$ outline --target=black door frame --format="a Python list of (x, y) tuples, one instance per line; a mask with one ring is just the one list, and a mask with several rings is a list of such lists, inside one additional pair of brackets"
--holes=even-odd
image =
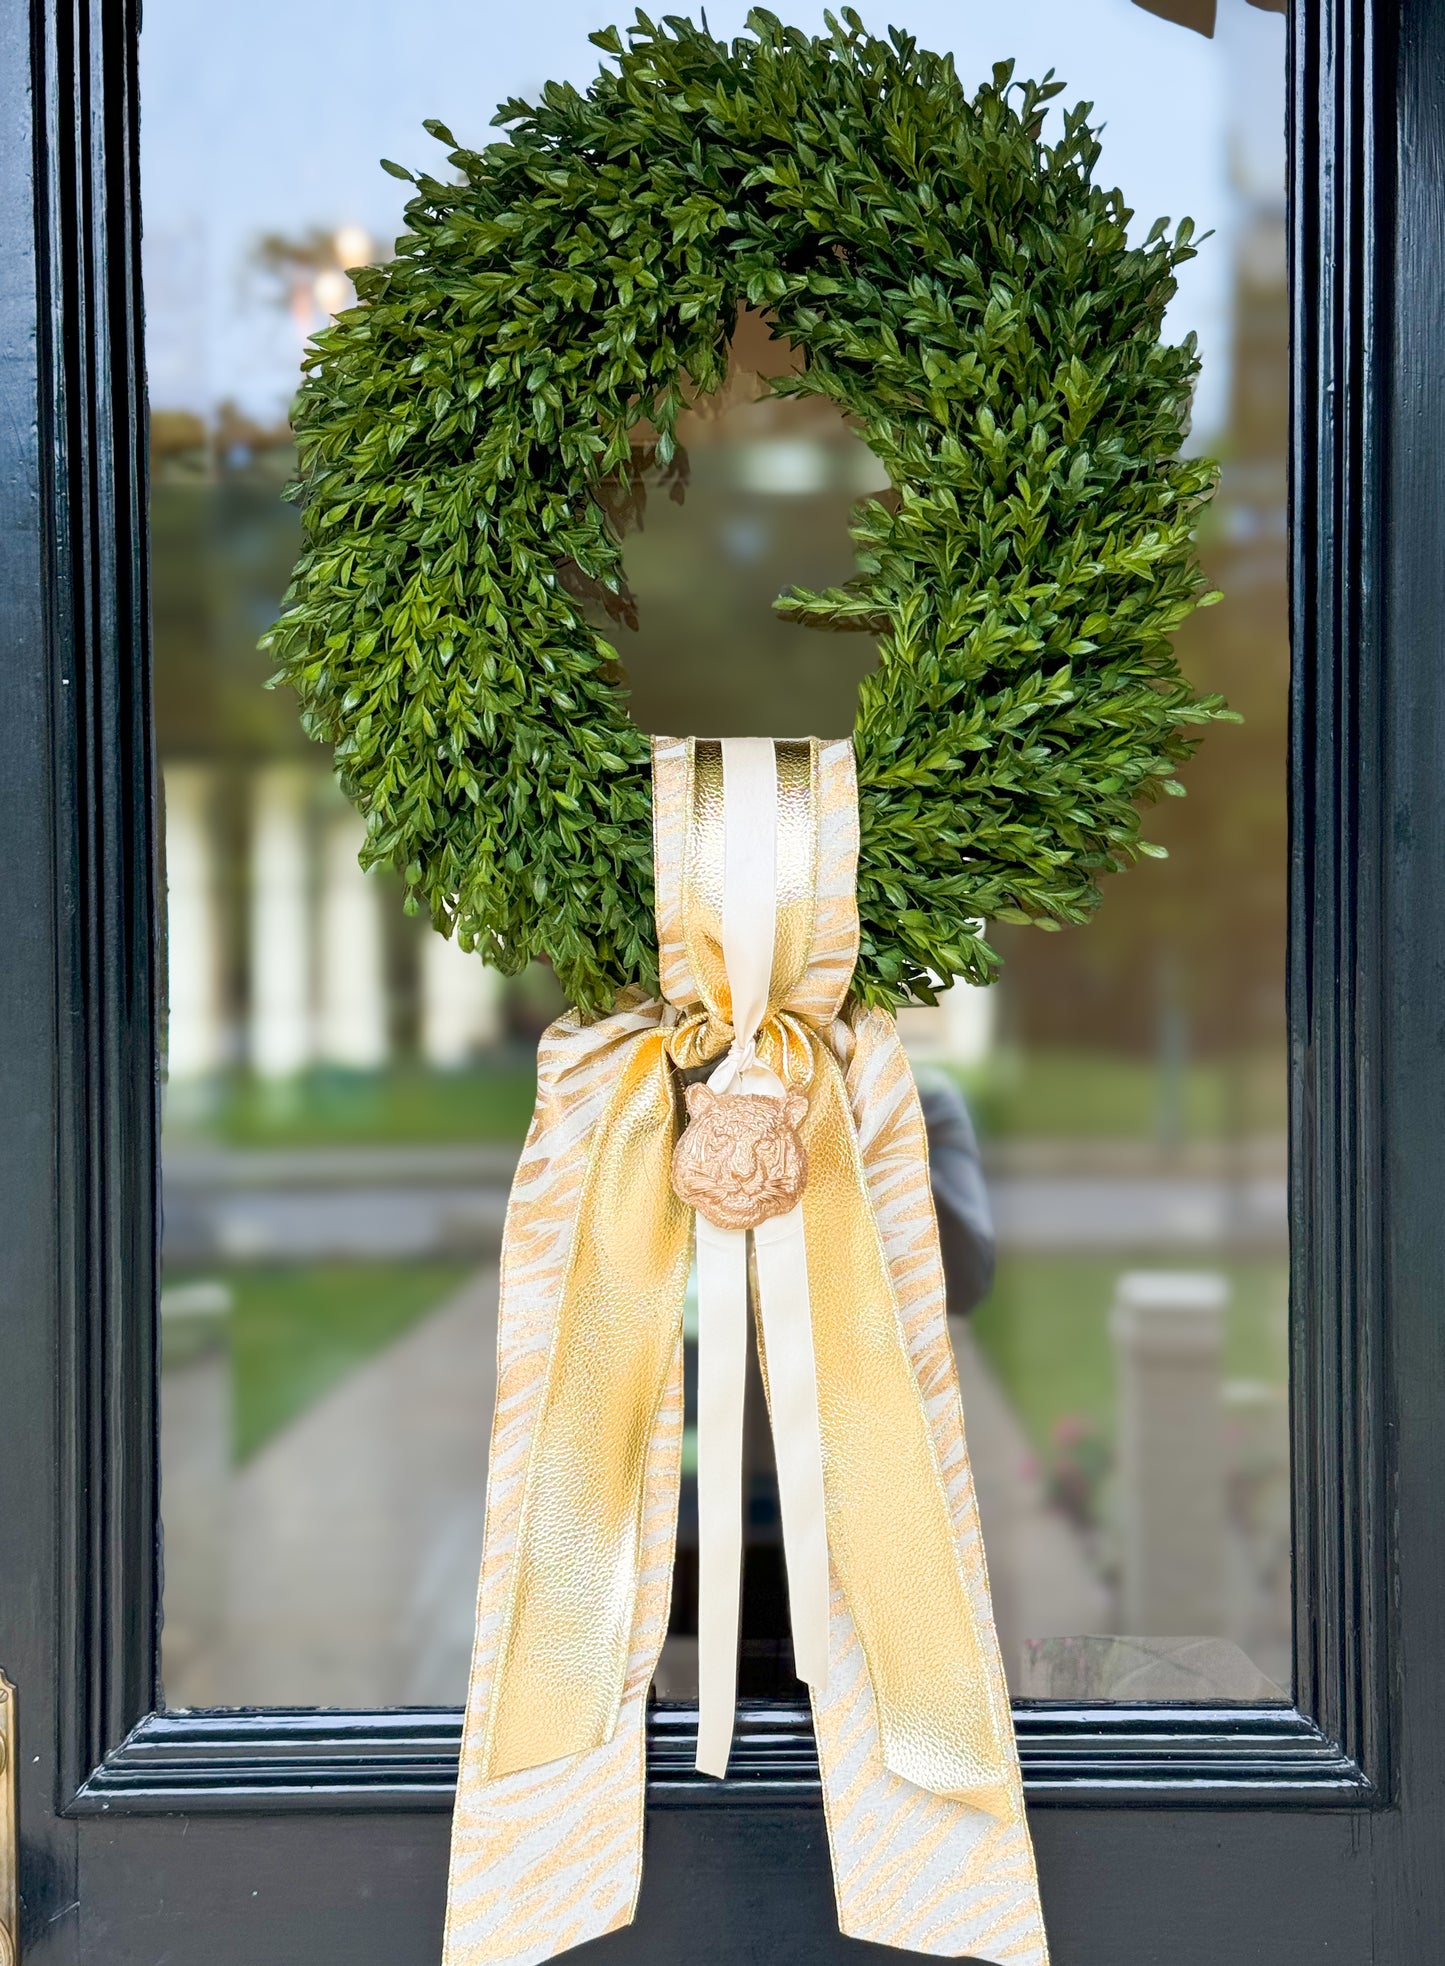
[[(1445, 1098), (1445, 667), (1436, 650), (1445, 611), (1445, 307), (1445, 0), (1296, 0), (1291, 29), (1293, 360), (1292, 1114), (1293, 1390), (1297, 1708), (1016, 1708), (1049, 1920), (1061, 1966), (1230, 1960), (1433, 1966), (1445, 1917), (1445, 1335), (1445, 1219), (1431, 1153)], [(157, 1710), (156, 1413), (158, 911), (149, 704), (134, 0), (0, 0), (0, 789), (8, 830), (0, 937), (0, 1249), (0, 1658), (23, 1699), (24, 1939), (29, 1962), (413, 1965), (434, 1960), (458, 1722), (455, 1713), (169, 1715)], [(725, 1789), (692, 1775), (687, 1715), (662, 1709), (652, 1724), (648, 1869), (638, 1925), (606, 1943), (616, 1960), (844, 1959), (828, 1900), (811, 1729), (804, 1709), (749, 1713)]]

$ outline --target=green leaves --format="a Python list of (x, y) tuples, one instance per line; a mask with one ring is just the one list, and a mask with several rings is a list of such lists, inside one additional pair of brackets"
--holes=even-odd
[(583, 1011), (605, 1010), (623, 983), (655, 984), (648, 741), (629, 719), (612, 651), (584, 615), (573, 588), (624, 592), (621, 544), (602, 486), (629, 472), (645, 419), (652, 460), (667, 466), (686, 389), (719, 386), (738, 305), (760, 305), (806, 359), (776, 390), (826, 396), (851, 418), (887, 468), (893, 495), (858, 507), (852, 527), (859, 572), (843, 589), (780, 596), (779, 609), (809, 627), (877, 633), (881, 662), (859, 697), (861, 995), (885, 1004), (995, 972), (986, 921), (1080, 922), (1097, 905), (1099, 876), (1141, 853), (1139, 805), (1180, 788), (1174, 774), (1222, 704), (1192, 696), (1168, 637), (1204, 595), (1191, 541), (1213, 468), (1179, 456), (1198, 355), (1159, 339), (1176, 267), (1196, 250), (1188, 220), (1129, 247), (1122, 198), (1093, 182), (1100, 146), (1082, 105), (1044, 142), (1042, 112), (1061, 84), (1014, 81), (1009, 63), (969, 99), (951, 65), (897, 31), (875, 40), (849, 8), (815, 39), (759, 10), (731, 46), (682, 18), (592, 36), (610, 60), (584, 94), (556, 85), (498, 112), (507, 139), (470, 151), (431, 121), (457, 182), (383, 166), (415, 187), (395, 260), (357, 276), (358, 301), (310, 349), (296, 417), (305, 548), (269, 647), (368, 822), (368, 857), (397, 866), (411, 906), (506, 970), (544, 954)]

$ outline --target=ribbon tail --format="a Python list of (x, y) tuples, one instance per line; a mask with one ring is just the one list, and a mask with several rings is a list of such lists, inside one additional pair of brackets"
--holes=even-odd
[(641, 1876), (645, 1703), (667, 1624), (681, 1459), (681, 1322), (691, 1223), (667, 1180), (677, 1106), (658, 1005), (637, 993), (602, 1020), (559, 1019), (539, 1045), (537, 1108), (509, 1199), (502, 1263), (498, 1389), (489, 1465), (485, 1543), (454, 1821), (444, 1966), (528, 1966), (631, 1921)]
[(1048, 1951), (963, 1428), (928, 1173), (926, 1134), (909, 1066), (891, 1016), (855, 1009), (833, 1039), (846, 1062), (846, 1080), (831, 1045), (820, 1044), (817, 1129), (807, 1144), (816, 1167), (805, 1196), (833, 1561), (837, 1579), (829, 1692), (814, 1707), (840, 1927), (850, 1937), (937, 1956), (1031, 1966), (1047, 1966)]
[(698, 1625), (699, 1718), (696, 1763), (699, 1772), (721, 1779), (726, 1773), (735, 1722), (744, 1505), (742, 1475), (747, 1338), (747, 1233), (721, 1229), (697, 1216), (698, 1321), (697, 1478), (699, 1568)]
[(782, 1526), (795, 1664), (798, 1675), (819, 1696), (826, 1691), (829, 1661), (830, 1578), (822, 1452), (804, 1219), (800, 1205), (760, 1225), (754, 1232), (759, 1302)]
[(648, 1451), (659, 1405), (679, 1338), (688, 1256), (688, 1215), (671, 1191), (668, 1168), (677, 1125), (672, 1073), (660, 1036), (623, 1057), (588, 1162), (549, 1349), (545, 1390), (535, 1424), (485, 1737), (484, 1767), (494, 1778), (586, 1751), (608, 1740), (616, 1723), (632, 1641)]
[[(725, 1777), (735, 1722), (744, 1503), (742, 1479), (747, 1327), (747, 1234), (718, 1228), (701, 1215), (697, 1219), (698, 1302), (699, 1725), (696, 1767), (710, 1776)], [(819, 1695), (827, 1688), (829, 1636), (829, 1575), (826, 1518), (805, 1240), (801, 1211), (797, 1207), (753, 1231), (763, 1345), (775, 1454), (795, 1660), (798, 1674)]]
[[(883, 1766), (915, 1787), (962, 1801), (1001, 1820), (1012, 1813), (1018, 1777), (1008, 1698), (986, 1609), (969, 1585), (930, 1417), (903, 1325), (843, 1073), (829, 1047), (814, 1041), (815, 1075), (805, 1133), (810, 1173), (802, 1200), (816, 1348), (829, 1540), (835, 1570), (865, 1658), (874, 1698)], [(926, 1186), (926, 1153), (920, 1140), (915, 1173), (922, 1185), (936, 1263), (936, 1238)], [(887, 1089), (870, 1086), (864, 1110), (873, 1125)], [(894, 1032), (892, 1063), (913, 1095), (906, 1060)]]

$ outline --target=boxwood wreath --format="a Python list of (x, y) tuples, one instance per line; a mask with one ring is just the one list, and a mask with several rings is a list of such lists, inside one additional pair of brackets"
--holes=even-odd
[(1169, 637), (1205, 594), (1191, 539), (1214, 467), (1181, 451), (1198, 363), (1194, 342), (1160, 339), (1177, 267), (1193, 255), (1189, 220), (1131, 247), (1122, 195), (1093, 182), (1100, 145), (1081, 104), (1046, 141), (1043, 112), (1062, 84), (1014, 81), (1007, 63), (970, 99), (951, 64), (897, 31), (874, 39), (851, 10), (814, 39), (759, 10), (731, 46), (684, 19), (591, 37), (613, 59), (583, 93), (559, 83), (499, 111), (509, 139), (472, 151), (433, 121), (456, 180), (384, 167), (416, 185), (394, 261), (354, 272), (358, 302), (315, 338), (295, 412), (305, 547), (269, 646), (368, 824), (363, 861), (400, 870), (409, 906), (507, 973), (544, 956), (583, 1012), (603, 1012), (627, 982), (655, 985), (648, 738), (630, 720), (615, 651), (576, 598), (583, 586), (626, 593), (616, 492), (645, 460), (668, 465), (685, 404), (723, 384), (739, 305), (758, 307), (805, 361), (772, 387), (836, 403), (886, 467), (894, 492), (855, 508), (856, 577), (837, 590), (786, 592), (775, 605), (797, 623), (878, 636), (879, 664), (862, 686), (855, 732), (861, 821), (859, 996), (887, 1006), (996, 971), (987, 922), (1078, 923), (1097, 905), (1100, 876), (1145, 852), (1138, 807), (1165, 792), (1221, 700), (1194, 695), (1175, 662)]

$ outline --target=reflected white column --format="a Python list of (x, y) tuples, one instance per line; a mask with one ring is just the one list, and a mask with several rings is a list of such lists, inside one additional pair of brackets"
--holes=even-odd
[(1219, 1636), (1226, 1630), (1224, 1594), (1226, 1521), (1223, 1446), (1222, 1364), (1228, 1281), (1218, 1273), (1136, 1272), (1119, 1277), (1111, 1323), (1118, 1369), (1118, 1493), (1123, 1631), (1131, 1635), (1169, 1637)]
[(959, 982), (940, 994), (936, 1005), (903, 1005), (896, 1013), (898, 1029), (909, 1056), (915, 1063), (932, 1062), (961, 1066), (979, 1065), (987, 1058), (993, 1043), (996, 1000), (993, 987), (978, 987)]
[(960, 1065), (975, 1065), (984, 1062), (992, 1048), (996, 1013), (996, 986), (980, 987), (957, 981), (941, 998), (945, 1024), (945, 1053), (950, 1061)]
[(317, 774), (300, 765), (284, 764), (263, 766), (255, 775), (252, 798), (250, 934), (250, 1057), (254, 1070), (265, 1078), (282, 1078), (303, 1070), (313, 1056), (310, 857), (307, 819)]
[(164, 771), (168, 1011), (167, 1069), (171, 1080), (203, 1077), (223, 1063), (221, 930), (216, 881), (212, 769), (206, 766), (170, 764)]
[(496, 1041), (501, 1032), (501, 974), (485, 965), (478, 954), (463, 951), (456, 942), (432, 930), (424, 938), (421, 959), (421, 1038), (423, 1054), (429, 1064), (443, 1068), (461, 1067), (479, 1049)]
[(383, 895), (379, 883), (360, 869), (357, 857), (364, 840), (364, 822), (348, 807), (331, 813), (325, 821), (318, 930), (319, 1013), (316, 1037), (318, 1054), (329, 1062), (370, 1070), (384, 1065), (388, 1053), (383, 925), (381, 914)]

